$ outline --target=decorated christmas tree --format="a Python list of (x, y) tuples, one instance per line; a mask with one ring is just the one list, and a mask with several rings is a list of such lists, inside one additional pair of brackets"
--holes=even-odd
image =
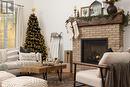
[(42, 59), (45, 60), (47, 55), (47, 48), (45, 44), (44, 36), (41, 34), (39, 25), (37, 17), (36, 18), (34, 11), (30, 16), (28, 21), (28, 25), (26, 34), (26, 38), (24, 46), (24, 48), (30, 50), (28, 51), (37, 53), (38, 52), (42, 54)]

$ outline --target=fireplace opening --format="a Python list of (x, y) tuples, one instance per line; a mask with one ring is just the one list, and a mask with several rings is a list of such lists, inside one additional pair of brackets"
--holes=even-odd
[(99, 60), (101, 59), (103, 55), (106, 51), (108, 48), (108, 39), (106, 38), (107, 39), (102, 38), (104, 39), (82, 39), (81, 42), (81, 62), (87, 63), (98, 64)]

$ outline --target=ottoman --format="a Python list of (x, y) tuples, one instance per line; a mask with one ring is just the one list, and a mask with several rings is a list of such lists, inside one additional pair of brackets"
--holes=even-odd
[(39, 78), (26, 76), (20, 76), (22, 77), (18, 77), (12, 78), (2, 81), (2, 87), (48, 87), (47, 82), (47, 81)]
[(10, 78), (15, 78), (16, 76), (12, 74), (5, 71), (0, 71), (0, 87), (1, 87), (1, 85), (2, 81), (3, 81)]

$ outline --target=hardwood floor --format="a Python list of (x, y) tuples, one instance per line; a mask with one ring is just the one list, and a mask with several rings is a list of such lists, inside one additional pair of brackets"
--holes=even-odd
[(51, 87), (73, 87), (73, 75), (69, 73), (65, 73), (64, 72), (62, 81), (59, 81), (57, 76), (55, 74), (54, 76), (50, 75), (48, 78), (48, 86)]

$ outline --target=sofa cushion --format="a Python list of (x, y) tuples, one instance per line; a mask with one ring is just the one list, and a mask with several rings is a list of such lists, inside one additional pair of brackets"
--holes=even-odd
[(21, 62), (19, 61), (13, 61), (9, 62), (4, 62), (6, 63), (3, 63), (7, 65), (7, 69), (17, 69), (21, 67)]
[(17, 61), (19, 59), (19, 55), (11, 55), (13, 56), (8, 56), (6, 61), (9, 62), (13, 61)]
[(19, 60), (24, 61), (22, 60), (29, 61), (36, 61), (37, 60), (36, 55), (35, 53), (19, 53)]
[(6, 49), (7, 54), (7, 58), (6, 61), (8, 62), (13, 61), (17, 61), (19, 58), (19, 50), (15, 48), (11, 48), (13, 49)]
[(19, 50), (14, 48), (15, 49), (6, 49), (7, 53), (7, 56), (18, 55), (19, 54)]

